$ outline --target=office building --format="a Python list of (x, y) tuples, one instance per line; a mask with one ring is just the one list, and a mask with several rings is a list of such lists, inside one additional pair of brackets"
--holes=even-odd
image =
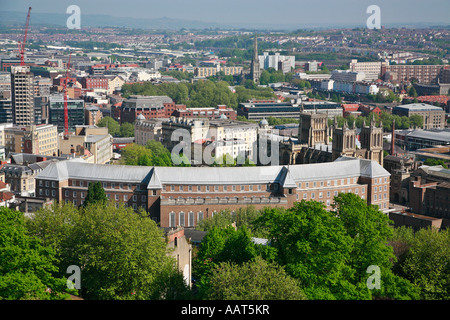
[[(49, 97), (49, 105), (48, 109), (49, 113), (48, 118), (48, 123), (53, 124), (57, 126), (59, 132), (64, 132), (65, 123), (64, 106), (64, 96), (61, 94), (56, 94)], [(68, 128), (70, 132), (74, 132), (76, 126), (85, 124), (85, 113), (84, 100), (78, 99), (67, 99), (68, 119)]]
[(445, 112), (443, 108), (423, 103), (413, 103), (411, 104), (401, 105), (393, 107), (392, 113), (395, 115), (411, 117), (413, 115), (418, 115), (423, 117), (423, 129), (434, 129), (445, 128)]
[(410, 81), (415, 78), (419, 83), (424, 84), (430, 84), (438, 82), (438, 78), (441, 73), (441, 69), (449, 69), (450, 66), (438, 65), (384, 65), (382, 68), (382, 77), (384, 80), (397, 81)]
[(259, 62), (261, 68), (266, 70), (270, 68), (274, 68), (276, 70), (280, 70), (284, 73), (290, 72), (295, 66), (295, 56), (286, 56), (276, 53), (272, 55), (268, 52), (264, 52), (263, 55), (258, 56)]
[(59, 138), (59, 155), (74, 155), (82, 158), (88, 162), (98, 164), (109, 164), (113, 156), (112, 136), (108, 132), (108, 128), (104, 127), (88, 126), (83, 125), (81, 126), (76, 126), (74, 134), (70, 135), (66, 138), (60, 135)]
[(358, 72), (347, 70), (333, 70), (331, 74), (331, 79), (336, 81), (349, 82), (354, 82), (361, 81), (365, 80), (365, 74), (362, 72)]
[(34, 123), (34, 75), (30, 71), (30, 66), (11, 66), (11, 94), (13, 118), (13, 124), (26, 126)]
[(375, 80), (379, 79), (382, 74), (382, 68), (383, 66), (387, 66), (389, 64), (386, 62), (359, 62), (355, 59), (352, 59), (350, 63), (350, 70), (353, 72), (361, 72), (365, 74), (365, 80), (369, 81), (371, 80)]
[(58, 151), (57, 127), (50, 124), (41, 124), (43, 125), (19, 126), (0, 126), (0, 130), (2, 131), (2, 137), (7, 153), (12, 152), (23, 153), (38, 154), (48, 156), (56, 156)]
[(121, 105), (117, 107), (115, 113), (120, 113), (120, 123), (128, 122), (133, 123), (141, 113), (146, 119), (159, 118), (167, 118), (173, 115), (174, 111), (178, 109), (186, 109), (185, 105), (176, 105), (171, 98), (167, 96), (149, 96), (133, 95), (124, 100)]

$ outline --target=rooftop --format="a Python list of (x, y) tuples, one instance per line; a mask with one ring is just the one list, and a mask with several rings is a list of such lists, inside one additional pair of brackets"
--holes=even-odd
[(37, 178), (60, 181), (71, 179), (81, 179), (103, 181), (111, 181), (129, 183), (146, 183), (148, 189), (161, 188), (163, 184), (184, 184), (188, 183), (193, 185), (216, 184), (258, 184), (277, 183), (288, 188), (296, 187), (296, 183), (304, 180), (309, 181), (363, 176), (372, 178), (390, 175), (378, 162), (362, 159), (341, 157), (333, 163), (327, 163), (281, 166), (231, 167), (149, 167), (93, 164), (70, 160), (52, 163), (39, 174)]
[(394, 109), (414, 111), (431, 111), (435, 110), (438, 111), (442, 111), (444, 110), (440, 107), (439, 107), (424, 103), (411, 103), (413, 104), (401, 105), (394, 107)]

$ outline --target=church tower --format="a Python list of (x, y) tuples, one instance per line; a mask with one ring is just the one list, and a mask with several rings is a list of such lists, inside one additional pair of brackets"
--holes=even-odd
[(313, 113), (305, 112), (301, 109), (299, 122), (298, 139), (300, 144), (304, 144), (313, 149), (316, 145), (329, 145), (328, 124), (328, 118), (327, 114), (323, 113)]
[(360, 135), (361, 149), (365, 150), (364, 158), (370, 160), (377, 161), (383, 167), (383, 128), (380, 122), (380, 127), (376, 127), (375, 121), (372, 117), (372, 119), (369, 126), (363, 125)]
[(341, 156), (356, 157), (356, 128), (349, 128), (347, 123), (345, 120), (342, 128), (338, 128), (337, 120), (335, 116), (334, 125), (332, 145), (332, 162)]
[(257, 35), (255, 33), (254, 41), (253, 56), (251, 64), (251, 71), (250, 69), (251, 74), (251, 78), (255, 83), (259, 83), (260, 78), (261, 74), (260, 66), (259, 62), (258, 51), (257, 39)]

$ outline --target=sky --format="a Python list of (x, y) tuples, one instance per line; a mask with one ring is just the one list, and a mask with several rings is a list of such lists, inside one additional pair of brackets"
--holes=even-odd
[(33, 12), (65, 14), (68, 5), (79, 5), (82, 14), (102, 14), (123, 17), (148, 18), (157, 18), (166, 17), (178, 19), (225, 23), (231, 24), (244, 21), (248, 23), (265, 23), (269, 25), (275, 23), (300, 24), (341, 24), (352, 23), (364, 25), (370, 14), (366, 13), (367, 7), (371, 5), (379, 5), (381, 12), (381, 25), (387, 25), (397, 23), (408, 25), (416, 23), (427, 23), (432, 22), (450, 24), (450, 0), (444, 0), (307, 0), (165, 0), (24, 0), (0, 0), (0, 10), (17, 11), (22, 11), (26, 14), (27, 8), (31, 5)]

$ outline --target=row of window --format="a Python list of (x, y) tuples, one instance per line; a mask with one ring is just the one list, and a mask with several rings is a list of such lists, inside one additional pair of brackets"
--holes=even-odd
[[(117, 201), (127, 201), (131, 198), (133, 202), (137, 201), (137, 195), (133, 195), (129, 198), (129, 194), (123, 193), (125, 194), (114, 194), (114, 200)], [(145, 195), (141, 195), (141, 202), (145, 202), (147, 200), (147, 196)], [(71, 197), (70, 196), (70, 192), (69, 190), (65, 190), (65, 198)], [(78, 196), (78, 191), (72, 191), (72, 197), (75, 198)], [(85, 192), (80, 192), (80, 195), (81, 199), (84, 199), (86, 194)], [(111, 199), (112, 194), (107, 193), (106, 195), (108, 199)], [(51, 194), (54, 195), (54, 189)], [(42, 190), (43, 189), (39, 190), (42, 191)]]
[[(195, 214), (192, 210), (187, 213), (187, 222), (186, 220), (186, 216), (185, 212), (182, 211), (177, 214), (173, 211), (169, 213), (169, 227), (176, 227), (177, 225), (182, 226), (193, 227), (194, 225), (194, 220)], [(196, 213), (197, 219), (197, 225), (204, 217), (204, 212), (200, 211)], [(212, 216), (215, 215), (213, 211)]]
[[(195, 186), (189, 185), (188, 186), (178, 185), (177, 191), (175, 189), (175, 185), (171, 185), (170, 187), (166, 185), (165, 189), (167, 192), (172, 191), (172, 192), (176, 191), (185, 192), (183, 191), (194, 192), (219, 192), (219, 185), (209, 185), (203, 186), (199, 185)], [(263, 191), (263, 185), (249, 185), (247, 190), (245, 185), (223, 185), (221, 189), (226, 192), (226, 191)], [(264, 186), (264, 191), (270, 191), (268, 190), (279, 191), (279, 184), (268, 184)]]

